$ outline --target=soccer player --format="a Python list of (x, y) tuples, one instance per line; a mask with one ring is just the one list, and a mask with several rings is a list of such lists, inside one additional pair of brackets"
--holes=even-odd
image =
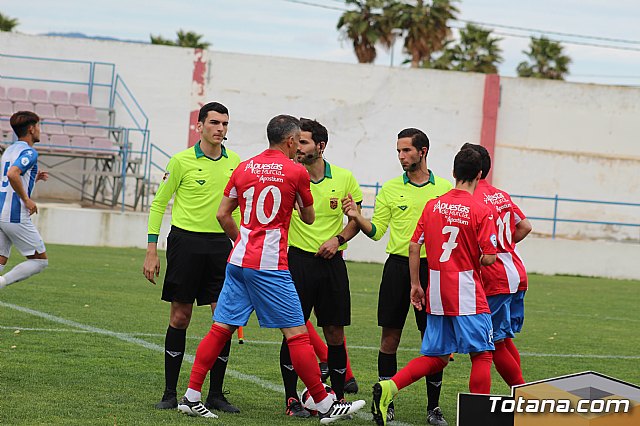
[[(308, 172), (304, 167), (291, 161), (296, 155), (300, 138), (300, 121), (288, 115), (280, 115), (271, 119), (267, 127), (269, 149), (239, 165), (230, 178), (216, 217), (229, 237), (235, 241), (227, 266), (225, 281), (214, 317), (215, 322), (198, 347), (187, 391), (178, 406), (179, 410), (192, 416), (217, 417), (200, 403), (202, 382), (223, 347), (238, 327), (246, 325), (251, 313), (255, 310), (261, 327), (280, 328), (287, 341), (293, 366), (308, 389), (318, 408), (321, 423), (326, 424), (348, 416), (364, 406), (365, 401), (345, 402), (329, 397), (322, 382), (319, 368), (307, 332), (300, 302), (288, 268), (287, 248), (289, 226), (293, 209), (297, 209), (301, 222), (313, 224), (315, 216)], [(239, 229), (231, 214), (239, 205), (242, 221)]]
[[(381, 343), (378, 357), (378, 372), (379, 380), (386, 380), (397, 373), (397, 351), (408, 312), (411, 305), (410, 296), (411, 289), (408, 256), (409, 242), (416, 224), (425, 205), (429, 201), (449, 191), (452, 187), (451, 182), (436, 175), (427, 167), (427, 157), (429, 150), (429, 140), (426, 134), (419, 129), (407, 128), (398, 133), (397, 146), (398, 159), (405, 173), (384, 183), (376, 198), (373, 216), (370, 222), (357, 211), (351, 199), (344, 200), (343, 209), (347, 215), (353, 217), (362, 231), (370, 238), (378, 241), (390, 227), (390, 238), (386, 250), (389, 256), (385, 263), (379, 291), (377, 316), (379, 325), (382, 329)], [(442, 371), (426, 378), (427, 396), (428, 401), (427, 410), (428, 423), (437, 426), (446, 426), (447, 423), (439, 406), (439, 402), (442, 380)], [(425, 289), (428, 282), (427, 256), (423, 249), (421, 256), (420, 281)], [(426, 314), (414, 309), (415, 318), (418, 329), (423, 337), (426, 326)], [(387, 420), (394, 420), (395, 408), (392, 403), (387, 412)]]
[[(165, 390), (161, 401), (155, 405), (157, 409), (171, 409), (177, 407), (176, 387), (185, 350), (186, 332), (191, 319), (194, 300), (199, 305), (210, 305), (213, 313), (223, 284), (226, 263), (232, 244), (215, 216), (223, 195), (223, 191), (233, 171), (240, 162), (239, 156), (223, 145), (228, 130), (229, 112), (225, 106), (215, 101), (201, 107), (196, 127), (201, 139), (194, 146), (178, 153), (169, 160), (166, 172), (150, 207), (148, 223), (148, 246), (143, 268), (144, 275), (153, 285), (160, 270), (160, 263), (157, 252), (157, 242), (163, 215), (170, 199), (175, 195), (171, 220), (171, 228), (167, 243), (167, 268), (161, 299), (171, 303), (170, 318), (165, 340)], [(222, 351), (211, 372), (211, 382), (207, 404), (211, 408), (233, 413), (240, 411), (227, 401), (222, 389), (230, 347), (229, 341)], [(239, 211), (235, 216), (239, 221)]]
[(516, 244), (526, 237), (532, 230), (532, 226), (520, 209), (512, 200), (508, 193), (489, 184), (485, 179), (491, 169), (491, 159), (487, 149), (479, 145), (465, 143), (461, 149), (471, 148), (480, 154), (482, 161), (482, 171), (481, 178), (473, 195), (477, 201), (483, 203), (492, 210), (497, 229), (497, 261), (493, 264), (482, 268), (483, 285), (491, 313), (495, 349), (493, 359), (496, 369), (510, 387), (524, 383), (521, 370), (519, 353), (513, 341), (516, 332), (520, 332), (524, 318), (524, 297), (528, 283), (525, 267), (516, 249)]
[(9, 258), (12, 244), (27, 260), (13, 267), (8, 273), (0, 277), (0, 289), (12, 284), (26, 279), (44, 270), (48, 265), (48, 260), (44, 243), (38, 231), (33, 224), (30, 216), (38, 211), (36, 203), (30, 198), (36, 182), (48, 180), (48, 173), (44, 171), (38, 171), (37, 159), (38, 155), (33, 146), (40, 141), (40, 117), (31, 111), (19, 111), (10, 116), (10, 125), (19, 139), (8, 147), (2, 155), (1, 160), (0, 211), (0, 272), (2, 272)]
[[(374, 420), (378, 425), (386, 425), (388, 407), (399, 390), (423, 377), (441, 371), (446, 367), (451, 353), (470, 353), (472, 363), (469, 387), (471, 392), (489, 394), (491, 381), (491, 352), (493, 349), (490, 312), (482, 286), (480, 267), (492, 264), (496, 258), (496, 234), (492, 215), (490, 209), (474, 200), (472, 194), (481, 175), (481, 159), (478, 153), (470, 149), (463, 149), (455, 156), (453, 173), (456, 183), (455, 189), (440, 197), (427, 203), (415, 229), (409, 248), (409, 258), (411, 278), (411, 303), (418, 309), (427, 308), (427, 327), (421, 346), (421, 356), (414, 359), (389, 380), (382, 381), (374, 385), (372, 409)], [(420, 280), (420, 251), (424, 243), (429, 261), (429, 282), (426, 300), (425, 293)]]
[[(338, 400), (344, 399), (347, 356), (344, 339), (344, 327), (350, 324), (350, 294), (347, 270), (342, 254), (347, 242), (360, 231), (352, 219), (343, 227), (344, 216), (339, 201), (350, 192), (358, 205), (363, 200), (359, 185), (351, 172), (328, 162), (322, 157), (328, 142), (328, 130), (316, 120), (300, 118), (301, 133), (296, 160), (303, 165), (309, 173), (316, 217), (313, 224), (305, 224), (295, 210), (292, 215), (289, 234), (288, 266), (300, 300), (305, 321), (309, 319), (314, 310), (318, 325), (322, 327), (327, 344), (327, 361), (332, 388)], [(283, 339), (280, 354), (281, 372), (285, 388), (286, 414), (298, 417), (309, 417), (309, 412), (302, 407), (298, 398), (296, 388), (298, 376), (293, 368), (287, 342)]]

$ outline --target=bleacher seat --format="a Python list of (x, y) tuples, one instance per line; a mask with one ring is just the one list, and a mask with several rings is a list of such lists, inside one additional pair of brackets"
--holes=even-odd
[(9, 140), (11, 139), (13, 134), (13, 130), (8, 120), (0, 120), (0, 136), (1, 136), (3, 140)]
[(112, 143), (109, 139), (103, 138), (97, 138), (93, 139), (93, 147), (97, 149), (110, 149), (114, 148)]
[(70, 136), (84, 136), (85, 134), (84, 128), (82, 122), (78, 121), (69, 120), (64, 123), (64, 133)]
[(35, 106), (35, 113), (39, 116), (41, 120), (56, 119), (55, 109), (54, 105), (46, 103), (37, 103)]
[(5, 100), (0, 100), (0, 116), (5, 116), (10, 117), (13, 113), (13, 104), (11, 101)]
[(85, 106), (89, 106), (90, 104), (89, 98), (88, 94), (84, 93), (72, 92), (70, 95), (70, 104), (75, 106), (78, 107)]
[(88, 136), (96, 138), (108, 138), (108, 131), (106, 128), (102, 127), (93, 127), (89, 125), (85, 127), (85, 134)]
[(48, 100), (47, 91), (42, 89), (30, 89), (28, 95), (28, 100), (36, 104), (39, 103), (47, 103)]
[(5, 100), (6, 98), (6, 89), (2, 86), (0, 86), (0, 100)]
[(53, 90), (49, 92), (49, 102), (56, 105), (68, 105), (69, 103), (69, 96), (68, 92), (64, 91)]
[(41, 127), (41, 131), (51, 135), (63, 135), (64, 131), (62, 123), (58, 122), (47, 121), (43, 123)]
[(75, 107), (70, 105), (58, 105), (56, 108), (56, 115), (58, 119), (65, 121), (72, 120), (76, 120), (77, 116)]
[(92, 148), (92, 144), (91, 140), (92, 139), (87, 136), (73, 136), (71, 139), (71, 146), (75, 149)]
[(18, 101), (13, 103), (15, 104), (13, 106), (14, 112), (23, 111), (34, 111), (34, 107), (33, 103), (25, 101)]
[(63, 135), (53, 134), (52, 136), (51, 134), (49, 141), (50, 145), (53, 145), (56, 149), (65, 150), (70, 149), (70, 140), (69, 136), (65, 135)]
[(10, 87), (7, 91), (7, 99), (12, 101), (15, 102), (23, 101), (27, 101), (27, 90), (23, 88)]
[(50, 143), (49, 139), (49, 135), (41, 132), (40, 137), (40, 144), (45, 144), (45, 145)]
[(81, 121), (87, 123), (98, 123), (97, 113), (95, 108), (90, 106), (80, 106), (77, 110), (77, 118)]

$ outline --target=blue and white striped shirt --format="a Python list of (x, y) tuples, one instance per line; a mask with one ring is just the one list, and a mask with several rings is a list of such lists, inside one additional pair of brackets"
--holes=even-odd
[(2, 171), (1, 175), (0, 194), (0, 222), (22, 223), (30, 220), (30, 215), (23, 202), (13, 188), (10, 183), (7, 175), (10, 167), (15, 166), (19, 168), (21, 172), (21, 179), (28, 196), (30, 197), (35, 183), (38, 170), (37, 161), (38, 153), (24, 141), (17, 141), (6, 149), (1, 158), (0, 165)]

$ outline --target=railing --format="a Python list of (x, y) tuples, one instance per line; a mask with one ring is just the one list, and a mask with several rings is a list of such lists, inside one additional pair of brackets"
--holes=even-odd
[[(151, 175), (153, 170), (158, 171), (164, 172), (166, 169), (166, 165), (171, 157), (171, 156), (156, 145), (151, 143), (149, 149), (148, 160), (145, 166), (146, 188), (148, 189), (146, 195), (146, 206), (150, 206), (150, 201)], [(162, 161), (158, 160), (159, 157)]]
[[(560, 214), (561, 203), (576, 203), (594, 206), (598, 205), (615, 206), (623, 208), (630, 208), (638, 210), (638, 214), (630, 215), (635, 218), (640, 218), (640, 203), (619, 202), (609, 201), (568, 198), (561, 197), (557, 195), (551, 196), (540, 196), (511, 194), (512, 199), (516, 200), (535, 200), (550, 203), (553, 210), (552, 215), (529, 215), (528, 219), (535, 221), (552, 222), (551, 238), (555, 238), (558, 233), (558, 225), (562, 223), (568, 223), (589, 225), (616, 226), (626, 227), (640, 230), (640, 223), (632, 221), (607, 221), (595, 219), (581, 219), (571, 218), (564, 215)], [(361, 188), (370, 188), (374, 190), (374, 196), (377, 196), (382, 186), (378, 181), (374, 184), (360, 184)], [(363, 203), (362, 209), (373, 209), (374, 205)], [(637, 239), (640, 242), (640, 232)]]

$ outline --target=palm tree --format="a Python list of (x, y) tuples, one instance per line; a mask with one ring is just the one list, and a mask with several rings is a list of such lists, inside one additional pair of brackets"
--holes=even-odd
[(6, 32), (10, 32), (14, 30), (17, 26), (19, 23), (18, 19), (14, 18), (11, 18), (0, 13), (0, 31)]
[(447, 21), (456, 18), (457, 8), (452, 4), (457, 0), (433, 0), (430, 5), (425, 5), (423, 0), (417, 0), (416, 5), (399, 2), (393, 2), (384, 11), (394, 23), (396, 28), (402, 29), (405, 35), (404, 49), (411, 57), (411, 67), (418, 67), (424, 60), (429, 61), (433, 53), (442, 50), (451, 32)]
[(571, 62), (570, 57), (563, 54), (563, 46), (558, 42), (550, 40), (544, 36), (539, 38), (532, 37), (529, 47), (529, 51), (522, 51), (529, 57), (529, 62), (525, 61), (521, 62), (517, 68), (518, 76), (548, 79), (561, 80), (569, 73), (568, 67)]
[[(382, 8), (386, 2), (380, 0), (345, 0), (346, 4), (356, 8), (344, 12), (338, 21), (337, 28), (341, 33), (343, 39), (352, 41), (353, 47), (359, 63), (373, 63), (377, 55), (375, 45), (379, 42), (386, 46), (390, 46), (393, 40), (385, 35), (385, 20), (382, 15)], [(387, 33), (391, 34), (390, 27)]]
[(190, 31), (186, 32), (182, 30), (176, 32), (177, 37), (175, 41), (166, 39), (161, 36), (150, 35), (151, 44), (165, 45), (185, 47), (200, 49), (207, 49), (211, 44), (207, 42), (201, 41), (203, 36), (194, 32)]
[(501, 38), (491, 37), (491, 30), (485, 30), (480, 27), (473, 24), (467, 24), (465, 28), (460, 30), (460, 39), (457, 45), (451, 47), (451, 42), (447, 41), (442, 53), (439, 57), (423, 63), (423, 67), (490, 74), (497, 73), (497, 65), (503, 61), (501, 54), (502, 51), (498, 45)]

